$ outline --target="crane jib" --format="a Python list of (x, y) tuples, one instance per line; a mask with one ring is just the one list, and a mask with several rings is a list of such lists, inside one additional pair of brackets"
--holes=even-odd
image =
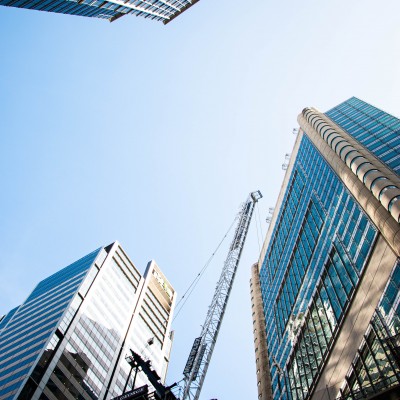
[(251, 193), (239, 212), (239, 217), (233, 240), (230, 246), (228, 254), (210, 306), (207, 314), (205, 323), (200, 337), (195, 339), (184, 370), (184, 384), (182, 400), (190, 399), (198, 400), (214, 348), (231, 290), (236, 272), (241, 256), (241, 251), (244, 245), (253, 213), (255, 203), (263, 197), (260, 191), (256, 191)]

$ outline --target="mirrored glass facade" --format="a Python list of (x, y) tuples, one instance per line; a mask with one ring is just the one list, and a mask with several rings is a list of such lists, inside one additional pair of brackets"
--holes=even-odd
[[(398, 222), (379, 203), (375, 194), (368, 192), (368, 181), (357, 181), (357, 177), (338, 155), (339, 134), (334, 133), (341, 128), (362, 154), (376, 164), (376, 156), (391, 172), (390, 178), (396, 189), (400, 188), (398, 170), (400, 163), (400, 121), (356, 98), (352, 98), (323, 115), (327, 122), (323, 128), (336, 139), (324, 142), (319, 132), (299, 117), (301, 127), (280, 196), (258, 264), (261, 294), (263, 300), (268, 352), (267, 366), (271, 371), (272, 399), (317, 399), (352, 398), (355, 392), (362, 393), (361, 387), (369, 385), (369, 392), (381, 390), (384, 384), (378, 380), (389, 375), (391, 386), (399, 385), (399, 368), (391, 359), (394, 353), (385, 352), (385, 346), (398, 340), (399, 326), (398, 308), (399, 304), (397, 274), (400, 274), (398, 249), (388, 238), (387, 231), (381, 232), (384, 221), (389, 221), (392, 231), (400, 232)], [(374, 205), (374, 212), (370, 211), (364, 204)], [(377, 304), (383, 292), (387, 293)]]
[[(110, 399), (133, 387), (132, 379), (128, 380), (130, 369), (125, 359), (132, 349), (151, 361), (153, 367), (164, 380), (171, 347), (170, 328), (175, 296), (175, 292), (154, 261), (149, 263), (144, 276), (139, 273), (117, 242), (109, 246), (99, 249), (40, 283), (28, 298), (24, 304), (9, 313), (0, 323), (0, 399), (62, 399)], [(135, 387), (148, 383), (147, 379), (139, 373), (135, 383)], [(148, 315), (146, 327), (142, 326), (140, 314)]]
[(50, 338), (60, 322), (62, 316), (81, 284), (99, 252), (97, 250), (39, 283), (23, 304), (9, 313), (5, 319), (5, 323), (0, 335), (0, 399), (12, 399), (20, 389), (29, 372), (39, 357)]
[(400, 119), (397, 118), (357, 98), (353, 97), (327, 112), (326, 115), (346, 131), (395, 172), (399, 175), (400, 171)]
[(92, 17), (109, 20), (111, 22), (125, 15), (130, 14), (158, 21), (162, 21), (165, 24), (171, 21), (198, 1), (199, 0), (155, 0), (150, 2), (143, 0), (130, 0), (132, 1), (112, 0), (103, 1), (97, 0), (34, 0), (0, 0), (0, 5), (13, 7), (75, 15), (88, 17)]
[(400, 382), (400, 262), (398, 262), (389, 280), (376, 310), (364, 335), (363, 340), (352, 363), (340, 392), (341, 399), (359, 399), (368, 397), (386, 390), (389, 388), (398, 386)]

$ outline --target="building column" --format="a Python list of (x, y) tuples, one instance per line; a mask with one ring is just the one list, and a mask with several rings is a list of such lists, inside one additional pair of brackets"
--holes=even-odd
[(251, 275), (250, 286), (252, 310), (253, 329), (256, 364), (257, 387), (258, 393), (258, 399), (263, 400), (273, 400), (272, 392), (271, 375), (270, 376), (269, 360), (266, 333), (266, 328), (259, 276), (258, 262), (251, 267)]

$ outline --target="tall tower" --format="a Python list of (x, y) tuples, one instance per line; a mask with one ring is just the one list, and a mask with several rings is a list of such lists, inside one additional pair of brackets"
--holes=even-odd
[(261, 295), (263, 300), (268, 358), (263, 360), (271, 373), (273, 399), (346, 399), (377, 395), (386, 390), (399, 396), (400, 390), (399, 340), (400, 324), (400, 176), (400, 120), (358, 99), (353, 97), (324, 114), (313, 108), (305, 108), (298, 118), (300, 129), (272, 219), (258, 263)]
[[(124, 358), (133, 350), (150, 360), (161, 379), (165, 379), (171, 347), (171, 324), (175, 298), (175, 291), (154, 261), (150, 261), (142, 277), (117, 241), (108, 246), (100, 248), (39, 283), (23, 304), (9, 312), (0, 322), (0, 399), (36, 399), (44, 400), (85, 399), (110, 399), (121, 394), (125, 390), (132, 389), (133, 377), (129, 377), (130, 367)], [(135, 387), (148, 383), (146, 377), (140, 374), (136, 379)]]
[(173, 20), (193, 5), (200, 0), (154, 0), (150, 1), (142, 0), (130, 0), (126, 1), (118, 0), (93, 1), (89, 0), (53, 0), (49, 1), (41, 0), (29, 0), (24, 2), (16, 0), (0, 0), (0, 5), (13, 7), (52, 12), (88, 17), (93, 17), (102, 19), (106, 19), (112, 22), (121, 17), (130, 14), (162, 22), (166, 24)]

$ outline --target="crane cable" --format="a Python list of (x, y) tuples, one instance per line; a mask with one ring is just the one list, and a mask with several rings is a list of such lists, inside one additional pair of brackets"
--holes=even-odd
[[(207, 269), (216, 253), (219, 249), (234, 225), (239, 215), (236, 215), (232, 223), (220, 242), (214, 251), (196, 277), (191, 283), (176, 305), (177, 311), (174, 316), (173, 321), (176, 319), (179, 314), (197, 285), (206, 270)], [(178, 307), (181, 303), (181, 305), (178, 310)]]

